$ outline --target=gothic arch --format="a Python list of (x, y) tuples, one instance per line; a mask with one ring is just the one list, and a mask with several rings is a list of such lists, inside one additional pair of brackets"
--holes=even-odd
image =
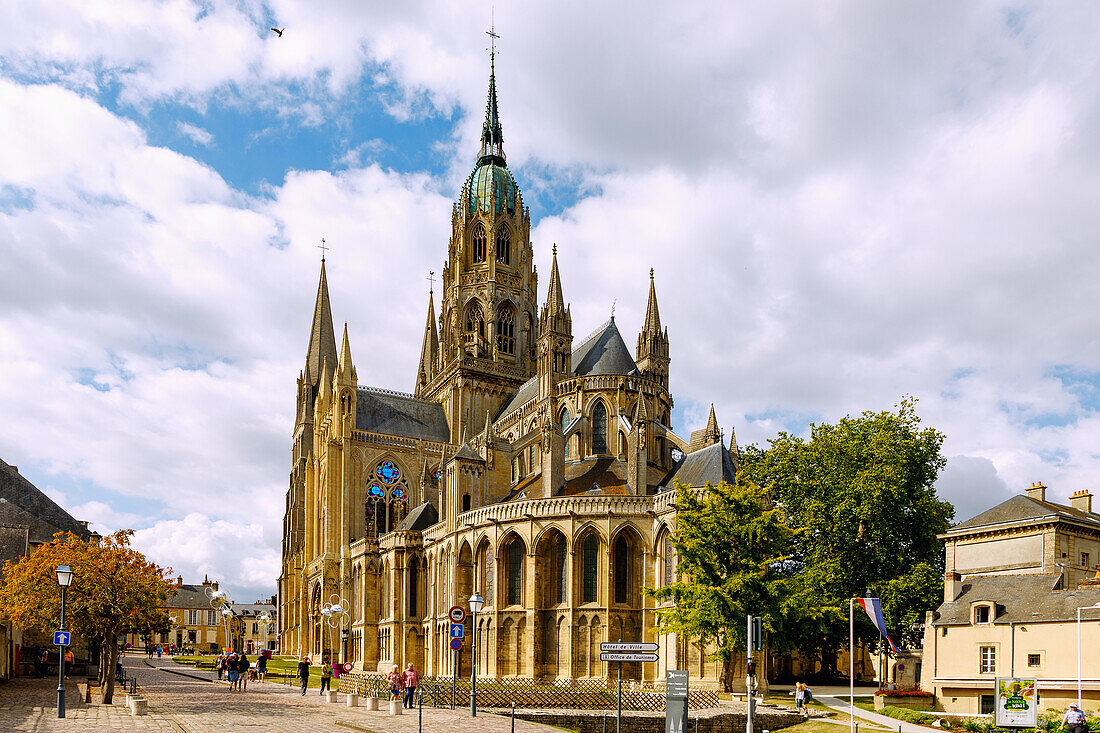
[(589, 412), (590, 426), (590, 442), (592, 454), (605, 454), (609, 452), (610, 445), (608, 433), (611, 413), (605, 401), (601, 398), (597, 398), (592, 401)]
[(463, 330), (468, 333), (473, 332), (477, 332), (482, 338), (486, 337), (485, 314), (485, 310), (480, 301), (476, 298), (472, 298), (463, 306)]
[(497, 308), (495, 327), (497, 351), (502, 354), (514, 356), (517, 352), (516, 343), (516, 318), (517, 308), (509, 301), (505, 301)]
[(569, 596), (567, 585), (569, 556), (569, 546), (566, 534), (554, 525), (541, 532), (534, 545), (536, 571), (535, 586), (537, 595), (536, 608), (544, 609), (568, 602)]
[(481, 221), (477, 221), (470, 235), (471, 251), (470, 255), (472, 263), (482, 263), (486, 261), (487, 245), (487, 235), (485, 226)]
[(497, 608), (516, 605), (523, 605), (525, 601), (524, 592), (526, 581), (526, 564), (527, 547), (522, 537), (513, 530), (509, 530), (498, 544), (496, 553), (497, 563), (500, 570), (497, 574), (500, 597)]
[(508, 224), (503, 223), (497, 228), (494, 239), (494, 247), (497, 263), (510, 266), (512, 257), (512, 239), (511, 229)]

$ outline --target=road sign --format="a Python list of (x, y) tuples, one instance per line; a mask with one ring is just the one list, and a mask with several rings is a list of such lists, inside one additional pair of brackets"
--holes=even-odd
[(451, 623), (450, 626), (450, 638), (455, 639), (460, 639), (464, 638), (464, 625), (460, 623)]
[(688, 672), (680, 670), (668, 670), (666, 678), (666, 720), (665, 733), (688, 733)]
[(452, 638), (450, 641), (450, 645), (453, 651), (457, 651), (461, 650), (463, 646), (463, 638)]
[(449, 610), (448, 614), (449, 618), (452, 623), (460, 624), (464, 622), (466, 618), (466, 610), (459, 606), (452, 606)]
[(70, 632), (64, 631), (55, 631), (54, 636), (54, 644), (58, 646), (70, 646)]
[(657, 653), (637, 652), (618, 653), (614, 652), (601, 652), (600, 657), (600, 661), (620, 662), (654, 662), (658, 661), (659, 657)]
[(658, 644), (653, 642), (605, 642), (600, 644), (600, 652), (607, 652), (632, 653), (643, 652), (657, 652), (659, 648)]

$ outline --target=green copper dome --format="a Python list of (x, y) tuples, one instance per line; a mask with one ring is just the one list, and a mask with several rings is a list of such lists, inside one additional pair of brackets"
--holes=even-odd
[(468, 179), (465, 187), (469, 212), (473, 213), (479, 210), (486, 213), (500, 213), (506, 209), (510, 214), (515, 212), (518, 188), (511, 174), (505, 166), (493, 162), (481, 161)]

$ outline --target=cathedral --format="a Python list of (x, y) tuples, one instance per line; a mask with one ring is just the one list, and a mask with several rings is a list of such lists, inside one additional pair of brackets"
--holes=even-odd
[[(351, 662), (360, 670), (382, 671), (412, 663), (426, 675), (469, 675), (471, 663), (480, 677), (550, 680), (608, 678), (615, 670), (598, 659), (601, 641), (657, 641), (660, 661), (624, 665), (625, 678), (660, 680), (667, 669), (687, 669), (698, 682), (717, 682), (718, 666), (693, 641), (654, 633), (657, 607), (641, 591), (673, 580), (676, 560), (669, 538), (676, 521), (674, 481), (690, 487), (733, 480), (739, 454), (732, 436), (727, 450), (712, 407), (707, 425), (686, 440), (671, 430), (670, 339), (660, 317), (652, 269), (645, 317), (632, 355), (613, 316), (582, 339), (576, 338), (555, 251), (542, 306), (530, 238), (530, 215), (506, 162), (497, 99), (495, 70), (491, 70), (480, 153), (452, 211), (452, 229), (442, 273), (439, 313), (431, 293), (413, 394), (359, 385), (346, 326), (337, 349), (323, 258), (305, 363), (297, 381), (297, 404), (284, 520), (278, 615), (283, 652)], [(475, 619), (467, 616), (463, 651), (451, 651), (448, 609), (478, 592), (485, 606)], [(334, 631), (323, 609), (337, 597), (347, 603), (348, 616)], [(478, 641), (474, 655), (469, 652), (474, 622)]]

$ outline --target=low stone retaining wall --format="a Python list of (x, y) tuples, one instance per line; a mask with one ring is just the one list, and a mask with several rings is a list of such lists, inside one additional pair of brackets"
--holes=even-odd
[(934, 709), (935, 698), (931, 696), (896, 696), (876, 695), (874, 698), (874, 710), (880, 710), (887, 706), (911, 709), (925, 711), (930, 711)]
[[(516, 709), (515, 718), (569, 729), (582, 733), (604, 733), (604, 712), (581, 710), (522, 710)], [(746, 712), (741, 705), (740, 711), (735, 707), (691, 711), (690, 716), (690, 731), (702, 733), (743, 733), (746, 727)], [(625, 733), (665, 733), (665, 717), (663, 713), (638, 712), (623, 712), (622, 728)], [(802, 722), (803, 718), (797, 713), (758, 707), (754, 722), (754, 729), (778, 730)], [(608, 711), (606, 730), (614, 730), (615, 711)], [(500, 715), (510, 715), (511, 710), (489, 710)]]

